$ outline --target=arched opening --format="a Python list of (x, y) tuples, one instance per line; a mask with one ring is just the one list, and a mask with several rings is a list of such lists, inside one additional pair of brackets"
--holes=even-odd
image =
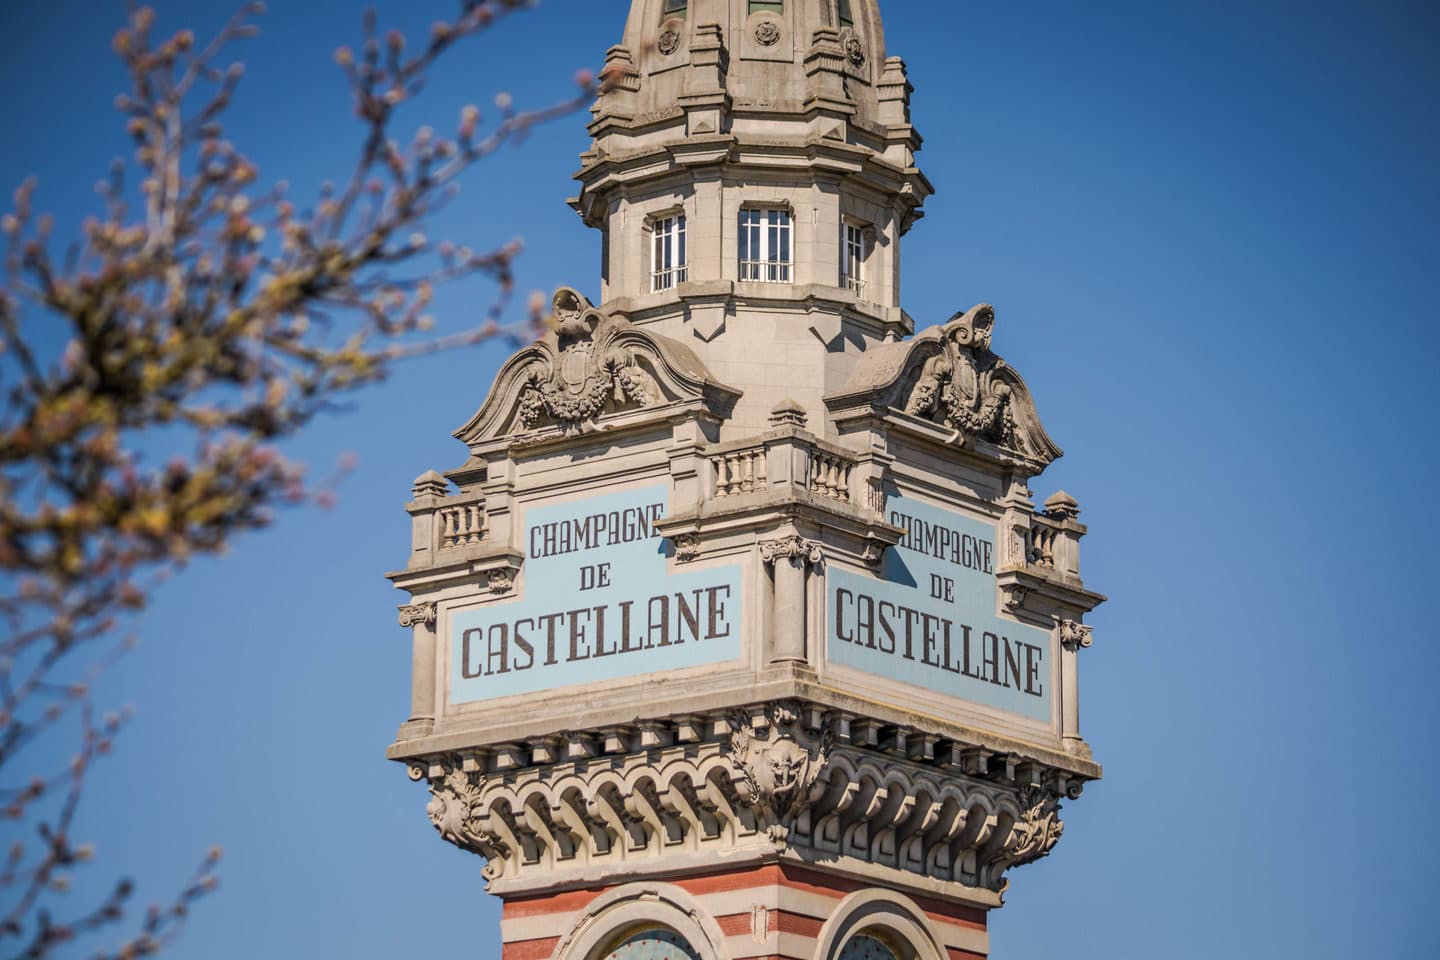
[(893, 949), (881, 938), (865, 933), (851, 937), (844, 945), (837, 960), (901, 960)]
[(682, 935), (670, 929), (658, 927), (650, 927), (626, 935), (613, 944), (611, 948), (596, 955), (596, 960), (702, 960), (694, 948)]

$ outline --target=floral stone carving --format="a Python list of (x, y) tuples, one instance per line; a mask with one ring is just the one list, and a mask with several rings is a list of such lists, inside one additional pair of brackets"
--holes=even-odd
[(773, 46), (779, 42), (781, 35), (779, 26), (775, 21), (766, 19), (757, 24), (754, 34), (756, 42), (765, 47)]
[(667, 28), (659, 36), (657, 40), (657, 48), (662, 55), (671, 55), (680, 47), (680, 34), (675, 29)]
[(784, 701), (771, 706), (768, 711), (769, 725), (765, 740), (758, 739), (749, 715), (738, 713), (729, 718), (731, 728), (729, 758), (741, 775), (737, 782), (742, 798), (755, 810), (758, 822), (763, 822), (772, 841), (785, 842), (796, 817), (813, 802), (816, 785), (828, 762), (833, 743), (833, 736), (828, 718), (817, 729), (803, 725), (801, 708), (796, 702)]
[(520, 394), (518, 425), (523, 430), (534, 429), (548, 418), (556, 422), (566, 435), (596, 431), (594, 420), (612, 400), (618, 405), (648, 406), (658, 401), (660, 393), (654, 381), (639, 364), (631, 351), (611, 345), (616, 329), (572, 290), (562, 290), (556, 295), (553, 319), (558, 334), (559, 354), (556, 363), (536, 359), (525, 369), (526, 386)]

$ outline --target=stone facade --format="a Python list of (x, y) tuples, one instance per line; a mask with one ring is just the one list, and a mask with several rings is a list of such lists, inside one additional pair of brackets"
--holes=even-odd
[[(916, 166), (904, 63), (888, 56), (875, 1), (633, 0), (623, 42), (607, 55), (621, 82), (597, 102), (574, 208), (603, 235), (601, 305), (568, 288), (556, 294), (550, 332), (504, 364), (479, 411), (455, 433), (469, 454), (457, 469), (420, 475), (411, 494), (411, 556), (391, 580), (410, 595), (398, 618), (413, 634), (412, 709), (389, 753), (430, 789), (428, 815), (443, 839), (483, 856), (488, 890), (504, 899), (505, 957), (589, 960), (647, 949), (622, 938), (652, 927), (699, 959), (753, 957), (960, 957), (987, 955), (985, 912), (1000, 905), (1009, 870), (1048, 855), (1061, 836), (1060, 806), (1101, 774), (1079, 730), (1078, 659), (1093, 638), (1082, 618), (1102, 600), (1079, 577), (1080, 506), (1061, 492), (1036, 509), (1029, 485), (1058, 456), (1023, 379), (996, 352), (996, 311), (982, 304), (918, 333), (899, 305), (899, 247), (932, 189)], [(744, 279), (742, 210), (782, 210), (789, 229), (783, 281)], [(655, 280), (656, 230), (684, 229), (683, 273)], [(841, 263), (847, 239), (864, 253), (863, 277)]]

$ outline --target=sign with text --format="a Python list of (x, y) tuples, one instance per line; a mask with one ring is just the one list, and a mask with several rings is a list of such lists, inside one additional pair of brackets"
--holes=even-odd
[(900, 543), (886, 553), (878, 579), (838, 569), (827, 573), (828, 617), (828, 661), (1027, 717), (1049, 721), (1051, 714), (1048, 631), (1001, 619), (996, 612), (996, 525), (898, 495), (887, 505), (887, 520), (906, 531)]
[(654, 524), (666, 513), (667, 486), (657, 486), (528, 509), (525, 528), (525, 595), (522, 599), (458, 612), (451, 616), (451, 702), (459, 704), (662, 671), (721, 663), (741, 656), (740, 566), (669, 575), (665, 540), (654, 531)]

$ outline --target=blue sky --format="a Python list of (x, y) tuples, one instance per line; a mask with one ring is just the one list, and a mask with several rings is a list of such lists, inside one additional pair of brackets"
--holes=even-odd
[[(1434, 729), (1437, 649), (1431, 565), (1437, 392), (1434, 303), (1440, 268), (1439, 6), (1419, 2), (1141, 2), (986, 4), (888, 0), (889, 48), (909, 62), (925, 169), (940, 191), (905, 244), (905, 308), (924, 325), (983, 300), (997, 305), (996, 348), (1026, 375), (1049, 431), (1068, 453), (1035, 487), (1041, 498), (1062, 486), (1078, 498), (1093, 532), (1082, 550), (1087, 583), (1110, 595), (1082, 664), (1082, 725), (1108, 775), (1066, 810), (1067, 834), (1052, 858), (1014, 873), (1007, 906), (992, 917), (994, 956), (1121, 960), (1284, 956), (1421, 958), (1440, 954), (1433, 890), (1435, 765), (1422, 738)], [(143, 644), (100, 691), (103, 702), (137, 704), (139, 717), (95, 782), (80, 832), (100, 846), (94, 874), (133, 869), (146, 899), (167, 896), (211, 843), (226, 847), (222, 893), (201, 906), (173, 957), (496, 955), (498, 905), (481, 893), (480, 861), (440, 842), (424, 817), (425, 792), (381, 755), (407, 711), (409, 646), (383, 573), (403, 564), (409, 537), (401, 505), (416, 474), (462, 461), (450, 432), (476, 409), (503, 354), (493, 346), (419, 362), (314, 429), (297, 449), (322, 469), (350, 450), (361, 460), (331, 513), (300, 513), (176, 579), (141, 623)], [(124, 10), (119, 0), (9, 0), (0, 7), (1, 185), (41, 172), (40, 205), (73, 226), (92, 208), (91, 185), (125, 144), (111, 102), (122, 81), (107, 46)], [(262, 36), (242, 48), (249, 69), (230, 127), (267, 175), (304, 189), (341, 172), (355, 137), (331, 50), (358, 35), (359, 4), (337, 0), (273, 0)], [(586, 136), (577, 116), (486, 164), (431, 233), (478, 245), (524, 235), (521, 290), (569, 284), (598, 293), (598, 240), (564, 205)], [(622, 0), (545, 0), (543, 6), (450, 58), (412, 121), (446, 124), (460, 105), (511, 88), (523, 104), (563, 97), (576, 67), (596, 66), (622, 30)], [(162, 25), (212, 31), (232, 6), (221, 0), (159, 2)], [(487, 307), (493, 292), (481, 284), (451, 289), (440, 301), (442, 321), (463, 324)], [(453, 8), (447, 0), (380, 3), (382, 21), (419, 29)]]

